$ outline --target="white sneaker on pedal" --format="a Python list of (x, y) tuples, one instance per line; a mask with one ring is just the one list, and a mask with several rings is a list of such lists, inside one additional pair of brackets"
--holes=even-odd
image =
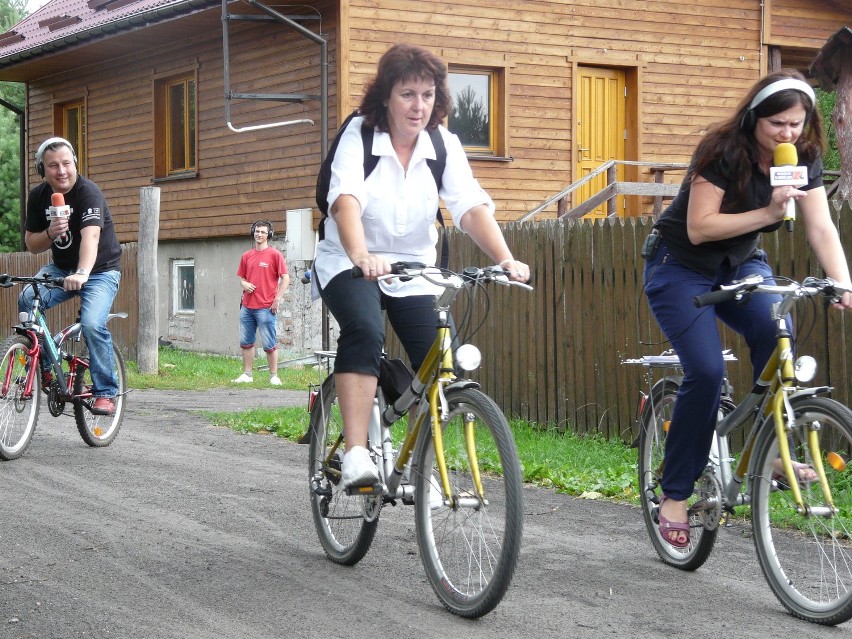
[(345, 489), (351, 486), (371, 486), (377, 484), (379, 479), (376, 466), (373, 462), (366, 448), (361, 446), (354, 446), (346, 452), (343, 458), (342, 469), (341, 488)]

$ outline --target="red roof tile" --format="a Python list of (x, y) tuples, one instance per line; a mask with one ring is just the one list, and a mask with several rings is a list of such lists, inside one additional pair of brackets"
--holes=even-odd
[[(135, 16), (140, 16), (163, 8), (182, 9), (196, 8), (200, 5), (214, 6), (219, 3), (214, 0), (207, 1), (193, 0), (52, 0), (24, 19), (5, 33), (0, 34), (0, 67), (4, 59), (36, 49), (71, 36), (78, 42), (86, 37), (87, 31), (101, 36), (111, 31), (120, 32), (122, 23)], [(174, 12), (169, 12), (173, 18)]]

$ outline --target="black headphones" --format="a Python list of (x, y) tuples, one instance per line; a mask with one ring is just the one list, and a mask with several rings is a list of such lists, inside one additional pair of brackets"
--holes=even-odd
[(272, 241), (274, 234), (274, 228), (271, 222), (264, 220), (259, 220), (251, 224), (250, 235), (253, 239), (256, 227), (261, 226), (266, 226), (268, 229), (268, 240)]
[(51, 146), (58, 146), (62, 145), (66, 146), (71, 150), (75, 167), (78, 165), (77, 157), (70, 142), (63, 138), (59, 137), (53, 137), (44, 141), (40, 146), (35, 155), (35, 167), (40, 177), (45, 178), (45, 173), (44, 164), (42, 160), (43, 153)]
[(752, 100), (748, 108), (743, 115), (740, 124), (741, 129), (747, 131), (753, 131), (756, 125), (757, 117), (755, 110), (761, 103), (771, 96), (779, 92), (792, 89), (805, 93), (811, 99), (811, 111), (816, 107), (816, 98), (813, 90), (810, 85), (803, 81), (795, 78), (785, 78), (771, 83), (758, 92)]

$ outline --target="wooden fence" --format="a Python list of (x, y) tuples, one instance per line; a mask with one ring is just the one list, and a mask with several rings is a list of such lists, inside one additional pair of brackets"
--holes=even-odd
[[(138, 310), (138, 286), (136, 264), (136, 243), (122, 245), (123, 250), (121, 267), (122, 271), (122, 279), (118, 294), (112, 308), (116, 312), (123, 311), (128, 313), (128, 319), (112, 321), (109, 326), (113, 339), (127, 359), (135, 361), (137, 356)], [(22, 253), (0, 253), (0, 273), (22, 276), (34, 275), (48, 261), (51, 253), (47, 252), (37, 255)], [(0, 335), (5, 335), (11, 332), (11, 326), (18, 321), (17, 297), (21, 290), (20, 284), (8, 289), (0, 289), (0, 328)], [(70, 301), (47, 311), (48, 326), (55, 332), (76, 321), (80, 304)]]
[[(640, 389), (648, 389), (641, 366), (621, 364), (627, 358), (657, 354), (668, 348), (650, 313), (642, 289), (644, 263), (638, 252), (651, 226), (651, 218), (610, 218), (593, 222), (578, 220), (513, 223), (503, 228), (514, 254), (531, 265), (533, 293), (517, 288), (493, 287), (477, 296), (467, 327), (478, 327), (476, 336), (462, 335), (483, 350), (483, 365), (475, 377), (507, 413), (542, 425), (631, 441), (637, 434), (634, 421)], [(834, 386), (834, 397), (848, 405), (852, 399), (849, 377), (852, 360), (852, 316), (804, 302), (794, 317), (799, 352), (814, 355), (821, 367), (816, 381)], [(801, 223), (792, 234), (783, 230), (764, 236), (763, 245), (777, 274), (800, 280), (808, 275), (822, 275), (817, 263), (807, 246)], [(748, 350), (736, 333), (725, 331), (724, 342), (740, 359), (728, 366), (729, 377), (735, 388), (735, 400), (752, 387)], [(487, 264), (483, 254), (460, 231), (450, 228), (451, 268)], [(852, 212), (847, 202), (836, 219), (848, 256), (852, 256)], [(463, 301), (453, 312), (458, 322), (465, 312)], [(399, 343), (389, 343), (390, 352), (399, 353)]]
[[(531, 265), (533, 293), (518, 288), (494, 287), (479, 292), (471, 304), (469, 320), (462, 322), (466, 312), (465, 301), (458, 302), (453, 314), (462, 325), (462, 338), (477, 345), (483, 353), (483, 365), (475, 376), (506, 413), (549, 427), (631, 440), (637, 435), (634, 422), (639, 391), (647, 388), (642, 367), (621, 364), (627, 358), (657, 354), (668, 348), (651, 316), (642, 291), (641, 245), (652, 224), (651, 218), (611, 218), (596, 221), (576, 220), (512, 223), (503, 228), (514, 254)], [(834, 397), (847, 404), (852, 403), (852, 315), (824, 309), (817, 304), (802, 304), (795, 317), (798, 352), (814, 355), (821, 367), (816, 381), (834, 386)], [(122, 260), (122, 284), (113, 309), (128, 312), (130, 318), (113, 322), (109, 328), (126, 358), (135, 361), (138, 323), (136, 260), (136, 244), (125, 244)], [(821, 273), (799, 223), (794, 233), (778, 232), (764, 236), (764, 246), (776, 273), (798, 279)], [(747, 349), (736, 334), (727, 331), (723, 340), (740, 359), (727, 368), (738, 398), (752, 385)], [(483, 254), (458, 229), (448, 228), (452, 268), (488, 264)], [(0, 273), (34, 274), (47, 259), (47, 255), (0, 254)], [(0, 325), (11, 326), (17, 319), (17, 287), (0, 291)], [(848, 256), (852, 257), (852, 211), (847, 201), (835, 218)], [(54, 331), (75, 320), (78, 305), (71, 303), (49, 310), (48, 321)], [(399, 353), (399, 344), (390, 339), (389, 352)], [(476, 335), (469, 335), (470, 327), (476, 327)]]

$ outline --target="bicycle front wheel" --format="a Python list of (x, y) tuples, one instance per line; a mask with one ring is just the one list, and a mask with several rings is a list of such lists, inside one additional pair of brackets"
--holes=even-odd
[(815, 431), (819, 441), (820, 455), (836, 511), (830, 512), (819, 482), (798, 481), (807, 513), (798, 510), (779, 465), (779, 445), (774, 426), (765, 425), (764, 432), (756, 445), (751, 486), (754, 539), (760, 565), (774, 594), (793, 615), (818, 624), (834, 625), (852, 618), (852, 461), (852, 411), (834, 400), (824, 397), (799, 397), (791, 400), (795, 421), (787, 436), (793, 462), (815, 464), (807, 443), (808, 432)]
[(74, 343), (80, 345), (82, 352), (78, 355), (87, 362), (77, 366), (73, 387), (74, 399), (74, 415), (79, 434), (88, 445), (94, 447), (104, 447), (110, 445), (117, 436), (123, 419), (126, 395), (126, 372), (124, 360), (117, 346), (113, 343), (113, 373), (118, 383), (118, 393), (115, 398), (115, 412), (111, 415), (100, 415), (90, 412), (95, 399), (92, 395), (93, 384), (88, 363), (89, 355), (83, 339)]
[(369, 519), (365, 517), (366, 500), (373, 498), (362, 496), (350, 496), (340, 489), (341, 470), (344, 451), (343, 426), (338, 404), (333, 374), (327, 377), (314, 401), (310, 414), (309, 471), (309, 485), (311, 506), (315, 527), (321, 544), (326, 554), (333, 562), (344, 565), (354, 565), (363, 558), (369, 549), (375, 534), (378, 522), (377, 516)]
[[(0, 460), (14, 460), (22, 455), (32, 439), (36, 427), (40, 398), (40, 378), (38, 361), (31, 358), (28, 353), (31, 349), (30, 340), (22, 335), (11, 335), (0, 346), (3, 359), (0, 363)], [(33, 376), (31, 392), (25, 392), (28, 371), (32, 368), (37, 372)]]
[[(709, 530), (703, 526), (699, 515), (690, 515), (690, 542), (688, 547), (683, 549), (677, 548), (668, 543), (659, 532), (659, 510), (665, 443), (679, 386), (674, 380), (663, 378), (654, 384), (649, 400), (646, 404), (640, 418), (638, 468), (641, 506), (646, 528), (655, 550), (665, 563), (683, 570), (695, 570), (705, 563), (711, 552), (717, 535), (717, 529)], [(692, 503), (697, 499), (694, 494), (688, 503)]]
[[(431, 429), (423, 427), (419, 437), (413, 471), (415, 486), (415, 523), (421, 558), (431, 586), (447, 610), (464, 617), (473, 618), (487, 614), (501, 601), (513, 577), (521, 545), (523, 518), (522, 472), (514, 440), (505, 417), (493, 400), (476, 389), (452, 389), (446, 395), (448, 414), (442, 426), (443, 443), (448, 469), (451, 495), (444, 494), (437, 468)], [(466, 447), (465, 432), (467, 427), (474, 437), (476, 459), (471, 458)], [(481, 476), (482, 494), (473, 475), (477, 468)]]

